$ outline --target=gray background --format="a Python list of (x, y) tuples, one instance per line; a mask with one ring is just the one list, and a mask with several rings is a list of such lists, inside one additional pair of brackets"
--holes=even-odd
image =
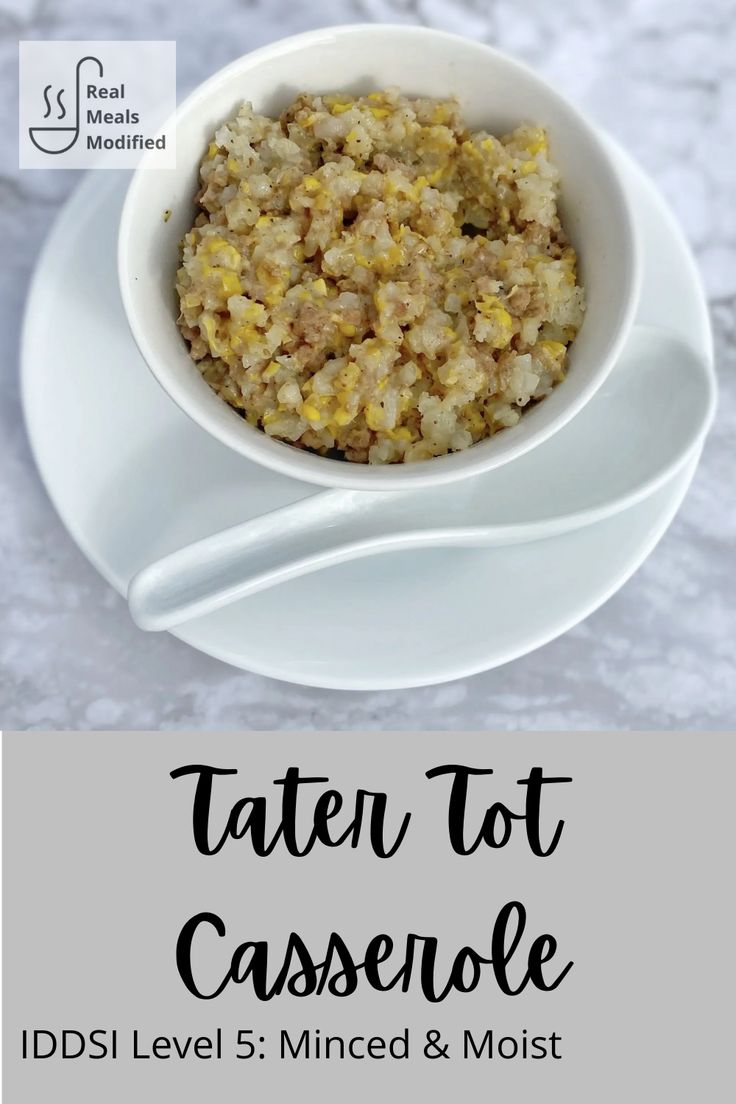
[[(624, 1100), (722, 1103), (732, 1088), (732, 996), (735, 974), (732, 860), (734, 741), (727, 736), (703, 735), (694, 758), (692, 734), (563, 735), (552, 743), (543, 735), (454, 735), (451, 755), (445, 735), (291, 735), (66, 734), (63, 738), (23, 733), (4, 737), (4, 1068), (6, 1104), (160, 1101), (278, 1102), (294, 1098), (332, 1102), (495, 1100), (617, 1104)], [(333, 928), (356, 953), (378, 932), (436, 934), (444, 964), (466, 943), (484, 950), (499, 907), (516, 898), (527, 906), (529, 938), (548, 931), (559, 940), (559, 968), (574, 959), (573, 969), (555, 992), (503, 997), (488, 975), (476, 990), (430, 1007), (413, 986), (406, 996), (362, 989), (351, 998), (278, 998), (260, 1006), (244, 984), (207, 1003), (188, 995), (175, 970), (174, 947), (182, 923), (203, 909), (219, 913), (229, 929), (225, 940), (213, 939), (212, 978), (242, 940), (268, 938), (276, 963), (291, 929), (300, 933), (316, 956)], [(168, 771), (191, 762), (238, 768), (239, 775), (215, 783), (217, 823), (240, 796), (274, 793), (271, 781), (293, 764), (304, 774), (327, 775), (347, 800), (358, 786), (387, 791), (390, 824), (409, 809), (414, 816), (400, 851), (390, 860), (378, 860), (367, 848), (318, 850), (299, 860), (280, 851), (259, 861), (246, 841), (230, 841), (216, 857), (205, 858), (194, 850), (190, 827), (193, 778), (170, 780)], [(266, 1037), (266, 1059), (249, 1062), (20, 1062), (20, 1029), (114, 1027), (141, 1030), (143, 1036), (210, 1031), (219, 1024), (228, 1032), (247, 1026)], [(448, 780), (424, 780), (426, 769), (452, 761), (495, 770), (494, 777), (472, 782), (471, 810), (475, 819), (496, 799), (520, 812), (518, 780), (533, 766), (574, 779), (542, 796), (542, 820), (546, 834), (560, 817), (566, 821), (557, 851), (547, 859), (535, 859), (516, 829), (507, 848), (462, 858), (451, 853), (445, 831)], [(440, 1029), (456, 1056), (449, 1061), (296, 1063), (277, 1060), (277, 1031), (320, 1027), (324, 1034), (397, 1033), (408, 1024), (418, 1044), (425, 1029)], [(524, 1026), (532, 1034), (562, 1034), (562, 1061), (461, 1061), (455, 1042), (463, 1030), (519, 1033)]]
[[(105, 728), (422, 728), (725, 728), (732, 722), (734, 705), (734, 505), (736, 240), (735, 25), (732, 0), (417, 0), (328, 0), (318, 4), (285, 0), (178, 0), (174, 4), (151, 0), (0, 0), (0, 142), (3, 152), (0, 211), (0, 320), (4, 341), (0, 430), (7, 450), (0, 477), (4, 573), (1, 716), (8, 727)], [(124, 602), (100, 580), (65, 533), (40, 487), (19, 417), (16, 349), (20, 315), (34, 259), (61, 202), (77, 181), (74, 173), (17, 173), (15, 82), (18, 37), (176, 37), (181, 92), (248, 48), (311, 26), (357, 19), (420, 21), (490, 41), (528, 60), (609, 129), (653, 176), (677, 212), (700, 262), (712, 307), (722, 391), (719, 416), (692, 490), (674, 526), (636, 577), (587, 622), (536, 653), (494, 672), (440, 688), (366, 695), (295, 688), (231, 669), (168, 637), (142, 634), (130, 622)]]

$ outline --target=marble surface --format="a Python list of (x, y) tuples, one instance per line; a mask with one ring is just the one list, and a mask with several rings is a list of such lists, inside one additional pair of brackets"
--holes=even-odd
[[(732, 0), (557, 0), (328, 0), (317, 5), (285, 0), (178, 0), (174, 4), (157, 0), (0, 0), (0, 59), (2, 171), (0, 178), (0, 315), (3, 335), (1, 429), (5, 456), (0, 475), (2, 572), (0, 660), (0, 722), (7, 728), (487, 729), (729, 728), (736, 716), (734, 547), (736, 542), (734, 441), (736, 437), (736, 138), (736, 28)], [(20, 415), (17, 361), (19, 321), (34, 260), (61, 202), (77, 182), (75, 173), (15, 172), (17, 42), (19, 38), (176, 38), (181, 91), (242, 52), (287, 33), (322, 24), (374, 19), (426, 23), (486, 40), (529, 61), (610, 130), (655, 178), (680, 218), (701, 266), (712, 309), (721, 382), (720, 411), (694, 485), (673, 527), (635, 578), (588, 621), (539, 651), (503, 668), (447, 686), (402, 692), (360, 694), (296, 688), (231, 669), (166, 636), (142, 634), (132, 625), (123, 601), (99, 578), (66, 534), (44, 494), (33, 464)]]

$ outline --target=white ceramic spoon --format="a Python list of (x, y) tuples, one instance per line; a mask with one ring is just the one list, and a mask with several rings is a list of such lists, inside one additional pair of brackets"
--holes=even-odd
[(699, 353), (669, 333), (650, 327), (636, 327), (621, 359), (599, 392), (569, 424), (529, 453), (492, 472), (446, 486), (419, 491), (371, 492), (340, 490), (320, 492), (189, 545), (153, 563), (134, 576), (127, 595), (135, 623), (147, 630), (164, 630), (283, 581), (345, 561), (378, 553), (430, 545), (496, 546), (542, 539), (593, 523), (644, 498), (673, 474), (706, 434), (716, 399), (710, 375)]

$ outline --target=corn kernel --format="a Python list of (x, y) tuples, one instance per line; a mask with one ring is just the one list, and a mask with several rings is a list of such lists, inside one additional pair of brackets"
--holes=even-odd
[(481, 160), (482, 156), (479, 149), (475, 146), (471, 140), (467, 140), (463, 142), (461, 147), (463, 152), (477, 160)]
[(372, 430), (377, 431), (383, 428), (384, 420), (384, 413), (382, 408), (375, 404), (369, 403), (365, 412), (365, 419), (368, 426)]
[(263, 380), (268, 380), (273, 378), (279, 370), (280, 366), (276, 361), (272, 361), (263, 371), (262, 376)]
[(535, 128), (532, 132), (532, 136), (527, 146), (528, 152), (534, 155), (547, 150), (548, 146), (546, 133), (540, 128)]
[(203, 314), (200, 321), (200, 327), (204, 329), (206, 338), (212, 349), (217, 342), (216, 339), (216, 324), (215, 320), (211, 315)]
[(350, 413), (349, 411), (341, 407), (336, 410), (334, 414), (334, 421), (338, 426), (343, 427), (349, 424), (354, 420), (355, 415)]
[(239, 327), (232, 332), (231, 339), (234, 345), (240, 347), (246, 346), (255, 339), (257, 339), (261, 336), (253, 325), (245, 325)]
[(222, 254), (229, 267), (233, 268), (240, 267), (241, 258), (237, 249), (223, 238), (219, 236), (213, 236), (204, 239), (200, 251), (206, 255), (211, 255), (217, 253)]
[(301, 413), (308, 421), (315, 423), (319, 421), (322, 416), (320, 410), (315, 406), (310, 403), (302, 404)]
[(303, 180), (303, 183), (306, 191), (310, 194), (314, 194), (320, 190), (321, 186), (320, 182), (314, 175), (306, 175)]
[(486, 315), (490, 314), (493, 309), (502, 306), (497, 296), (486, 293), (482, 293), (475, 302), (475, 306), (479, 313)]
[(372, 107), (370, 110), (371, 114), (377, 119), (385, 118), (390, 114), (390, 110), (386, 108)]
[(241, 290), (241, 284), (239, 276), (231, 270), (221, 268), (213, 266), (212, 273), (217, 275), (220, 281), (222, 291), (226, 297), (240, 294)]
[(481, 435), (485, 430), (485, 421), (479, 412), (468, 405), (462, 410), (462, 414), (467, 425), (471, 432)]
[(537, 343), (537, 347), (546, 350), (550, 355), (556, 359), (558, 359), (565, 355), (566, 347), (563, 343), (549, 340), (543, 340), (538, 342)]
[(513, 323), (511, 315), (502, 305), (498, 297), (483, 293), (475, 303), (476, 308), (480, 314), (489, 319), (497, 328), (498, 332), (494, 340), (490, 343), (493, 348), (505, 348), (509, 343), (513, 334)]
[(361, 374), (359, 366), (354, 362), (350, 362), (341, 369), (338, 375), (339, 384), (344, 388), (348, 390), (354, 388), (357, 384)]
[(265, 322), (266, 316), (266, 311), (262, 304), (255, 302), (249, 302), (243, 311), (241, 316), (245, 322), (250, 322), (261, 323)]
[(333, 103), (331, 110), (334, 115), (339, 115), (349, 110), (353, 105), (352, 101), (345, 103)]

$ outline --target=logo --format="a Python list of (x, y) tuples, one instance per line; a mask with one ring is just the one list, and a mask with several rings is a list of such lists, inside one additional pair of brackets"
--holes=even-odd
[[(61, 125), (55, 124), (43, 126), (29, 127), (29, 135), (35, 147), (46, 154), (55, 155), (67, 152), (76, 142), (79, 136), (80, 124), (80, 71), (85, 62), (93, 62), (98, 68), (100, 77), (104, 76), (103, 66), (99, 58), (89, 55), (80, 59), (76, 64), (74, 92), (74, 125)], [(67, 110), (63, 101), (66, 90), (62, 88), (56, 93), (55, 102), (58, 108), (57, 122), (67, 119)], [(52, 84), (47, 84), (43, 91), (43, 98), (46, 108), (43, 118), (48, 119), (53, 112), (49, 96), (52, 90)]]
[(143, 152), (150, 152), (149, 164), (157, 169), (175, 166), (174, 129), (171, 122), (176, 102), (176, 50), (174, 42), (120, 41), (110, 42), (20, 42), (19, 46), (19, 168), (134, 168)]

